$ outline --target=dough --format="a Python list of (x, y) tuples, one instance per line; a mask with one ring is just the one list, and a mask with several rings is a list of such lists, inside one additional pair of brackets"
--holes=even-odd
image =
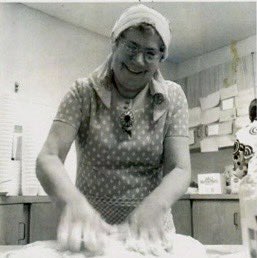
[[(58, 250), (58, 246), (56, 241), (40, 241), (24, 246), (22, 249), (6, 253), (0, 257), (1, 258), (52, 258), (83, 258), (88, 257), (82, 253), (78, 253), (62, 252)], [(163, 258), (207, 258), (205, 247), (199, 242), (191, 237), (177, 234), (174, 236), (173, 251), (171, 255), (167, 253), (158, 257)], [(157, 256), (148, 255), (144, 255), (126, 250), (121, 241), (110, 239), (107, 245), (104, 256), (95, 256), (95, 258), (114, 258), (118, 257), (127, 258), (152, 258)]]

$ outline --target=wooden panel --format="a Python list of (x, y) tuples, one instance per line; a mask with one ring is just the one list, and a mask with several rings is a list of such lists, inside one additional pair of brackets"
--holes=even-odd
[(189, 235), (191, 236), (192, 235), (191, 216), (191, 207), (190, 200), (179, 200), (173, 205), (172, 210), (173, 217), (175, 226), (176, 228), (176, 232), (180, 234)]
[(59, 215), (59, 211), (54, 206), (52, 203), (33, 203), (32, 205), (31, 203), (30, 224), (30, 242), (32, 242), (40, 240), (52, 240), (56, 239), (56, 232), (58, 224)]
[(219, 201), (211, 200), (193, 200), (193, 236), (203, 244), (212, 244), (216, 245), (221, 244), (242, 244), (241, 233), (240, 219), (239, 206), (239, 201), (235, 200), (217, 200)]
[(29, 243), (28, 242), (28, 207), (27, 205), (19, 204), (12, 204), (8, 205), (0, 205), (0, 245), (17, 245)]

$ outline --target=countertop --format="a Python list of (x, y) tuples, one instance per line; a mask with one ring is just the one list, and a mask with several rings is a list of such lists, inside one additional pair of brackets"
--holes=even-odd
[[(47, 196), (0, 196), (0, 204), (14, 204), (39, 203), (43, 203), (50, 202), (50, 198)], [(179, 199), (183, 200), (238, 200), (239, 198), (237, 194), (186, 194)]]
[[(208, 257), (209, 258), (245, 258), (242, 245), (206, 245), (206, 250)], [(8, 245), (4, 246), (5, 245), (0, 245), (0, 255), (8, 251), (15, 250), (22, 248), (22, 246), (12, 246)]]

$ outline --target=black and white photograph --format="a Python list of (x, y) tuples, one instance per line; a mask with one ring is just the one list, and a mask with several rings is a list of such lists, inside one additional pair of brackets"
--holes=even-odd
[(109, 1), (78, 1), (28, 1), (20, 2), (0, 1), (0, 258), (157, 258), (257, 258), (257, 124), (256, 23), (257, 1), (167, 1), (151, 0)]

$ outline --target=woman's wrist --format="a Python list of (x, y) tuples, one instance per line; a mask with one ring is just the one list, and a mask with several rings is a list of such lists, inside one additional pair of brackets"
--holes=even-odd
[(74, 187), (75, 189), (70, 190), (68, 195), (66, 194), (62, 194), (58, 196), (56, 196), (52, 198), (56, 203), (58, 207), (62, 208), (68, 205), (72, 205), (76, 204), (80, 205), (80, 203), (84, 203), (86, 202), (86, 198), (80, 193), (78, 189), (75, 188), (75, 185)]
[(157, 207), (163, 212), (165, 212), (169, 210), (171, 206), (169, 202), (166, 200), (165, 196), (160, 195), (160, 194), (155, 191), (154, 191), (147, 197), (146, 197), (145, 201), (148, 202), (150, 202), (152, 206)]

